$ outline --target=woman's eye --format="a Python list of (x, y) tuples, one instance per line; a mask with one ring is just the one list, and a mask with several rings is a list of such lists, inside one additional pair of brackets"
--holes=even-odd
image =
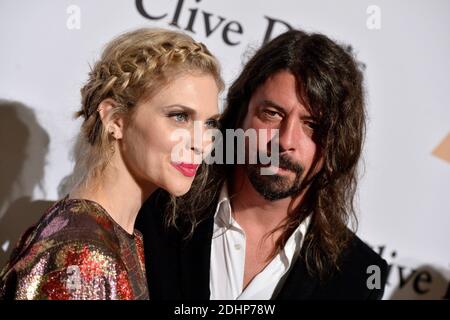
[(169, 117), (173, 118), (176, 122), (186, 122), (188, 119), (188, 115), (186, 113), (182, 112), (176, 112), (178, 113), (173, 113), (169, 114)]
[(213, 119), (212, 119), (205, 121), (205, 126), (209, 129), (214, 129), (219, 127), (218, 121)]

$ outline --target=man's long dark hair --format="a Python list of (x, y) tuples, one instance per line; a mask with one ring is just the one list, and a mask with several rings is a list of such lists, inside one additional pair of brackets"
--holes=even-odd
[[(365, 117), (363, 79), (362, 72), (349, 47), (343, 47), (322, 34), (310, 34), (297, 30), (291, 30), (279, 36), (260, 48), (245, 66), (243, 71), (230, 87), (227, 97), (227, 104), (220, 121), (221, 128), (224, 138), (226, 129), (235, 129), (240, 128), (247, 113), (251, 96), (269, 77), (280, 71), (288, 71), (295, 76), (298, 93), (318, 124), (313, 137), (318, 148), (312, 168), (321, 161), (321, 169), (314, 175), (310, 171), (305, 180), (307, 182), (305, 195), (299, 207), (289, 208), (288, 215), (284, 222), (277, 230), (283, 230), (270, 257), (275, 256), (283, 247), (292, 233), (307, 216), (311, 214), (311, 222), (303, 243), (304, 258), (309, 272), (323, 279), (339, 267), (341, 253), (348, 244), (352, 234), (347, 227), (351, 223), (356, 228), (357, 222), (354, 206), (354, 199), (357, 183), (357, 165), (361, 154), (365, 131)], [(173, 222), (178, 218), (183, 217), (191, 222), (191, 232), (196, 224), (208, 214), (214, 214), (206, 209), (216, 200), (223, 183), (232, 176), (234, 165), (215, 164), (209, 166), (203, 165), (200, 170), (189, 193), (183, 197), (173, 200), (169, 206), (169, 220)]]

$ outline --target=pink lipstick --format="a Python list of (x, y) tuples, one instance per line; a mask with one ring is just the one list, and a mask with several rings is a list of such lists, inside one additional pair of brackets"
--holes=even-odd
[(185, 176), (190, 177), (196, 176), (195, 175), (197, 170), (199, 166), (198, 164), (194, 164), (184, 163), (183, 162), (179, 163), (172, 162), (171, 164), (179, 171)]

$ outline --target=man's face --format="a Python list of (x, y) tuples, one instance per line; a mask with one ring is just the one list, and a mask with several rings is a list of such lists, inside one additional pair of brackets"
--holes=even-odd
[(266, 129), (268, 143), (264, 151), (269, 150), (273, 133), (271, 129), (279, 129), (279, 165), (271, 169), (278, 173), (272, 175), (261, 175), (261, 168), (271, 165), (253, 164), (246, 164), (245, 169), (246, 173), (254, 188), (267, 200), (274, 201), (296, 195), (301, 191), (301, 184), (312, 167), (317, 147), (313, 139), (315, 123), (306, 107), (298, 96), (295, 77), (289, 71), (279, 71), (267, 79), (253, 94), (250, 100), (247, 114), (241, 127), (245, 130), (252, 128), (259, 133), (259, 129)]

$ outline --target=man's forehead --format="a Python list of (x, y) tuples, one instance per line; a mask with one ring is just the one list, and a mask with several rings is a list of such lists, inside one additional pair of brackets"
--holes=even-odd
[(278, 109), (283, 112), (286, 113), (297, 110), (303, 116), (310, 116), (310, 111), (301, 95), (297, 81), (294, 75), (288, 71), (280, 71), (267, 78), (265, 82), (260, 85), (254, 92), (251, 99), (254, 108), (261, 107), (272, 107)]

